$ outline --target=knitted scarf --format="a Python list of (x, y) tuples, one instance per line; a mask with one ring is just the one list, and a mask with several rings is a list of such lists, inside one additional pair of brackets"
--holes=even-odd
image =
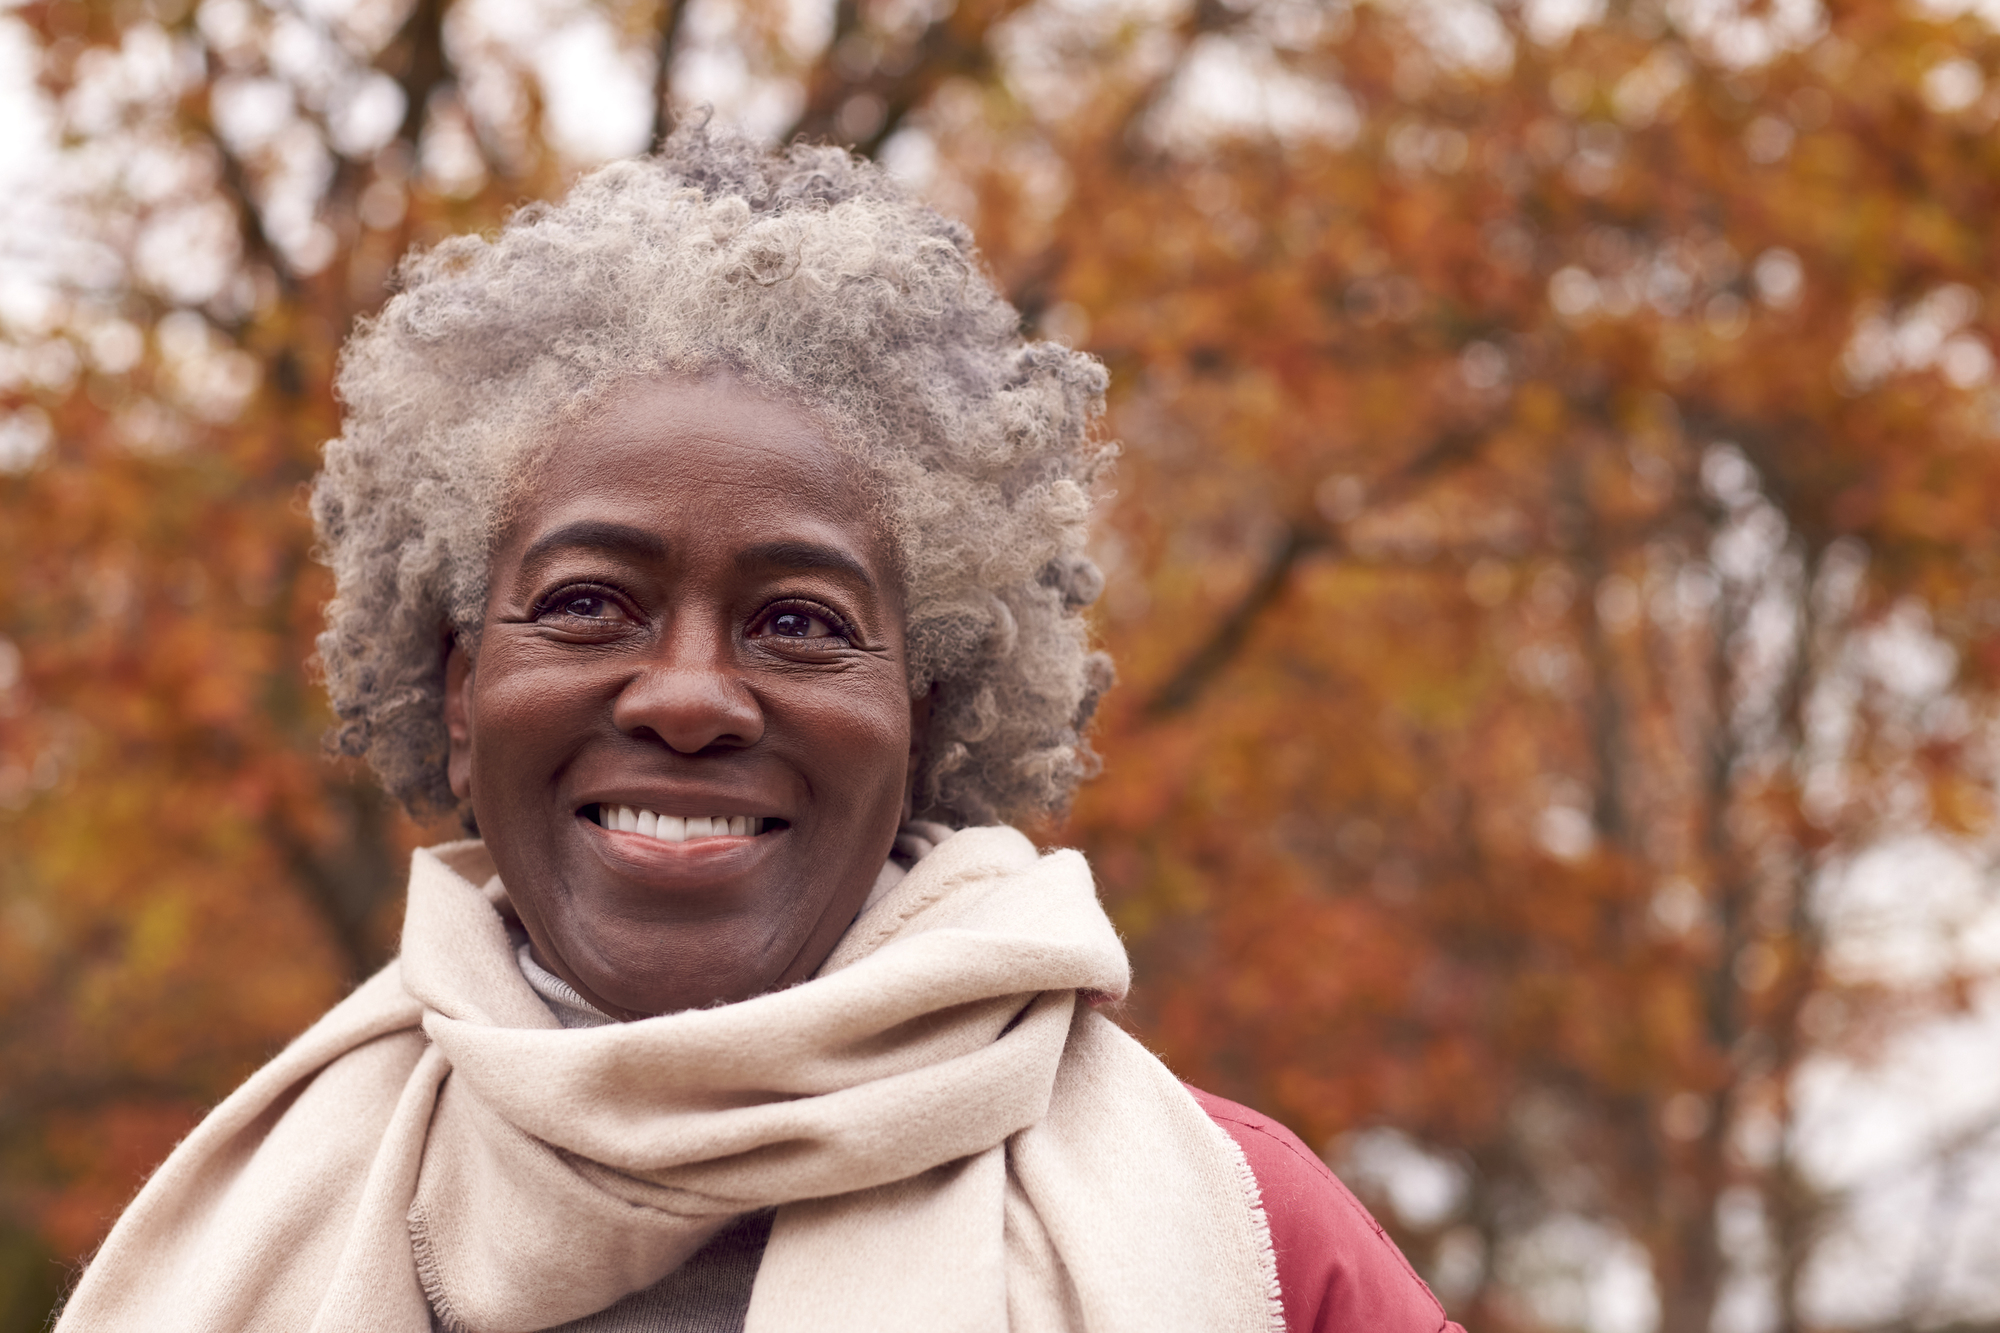
[(737, 1215), (777, 1207), (748, 1312), (748, 1332), (1092, 1330), (1104, 1333), (1269, 1333), (1283, 1328), (1274, 1263), (1255, 1184), (1241, 1156), (1161, 1063), (1092, 1007), (1126, 992), (1127, 960), (1076, 852), (1041, 855), (1012, 829), (973, 829), (951, 836), (864, 910), (814, 979), (742, 1002), (597, 1028), (565, 1030), (522, 976), (509, 935), (506, 896), (481, 843), (456, 843), (414, 855), (401, 958), (364, 984), (217, 1108), (152, 1177), (87, 1269), (58, 1326), (59, 1333), (288, 1330), (316, 1333), (428, 1333), (431, 1317), (466, 1333), (529, 1333), (585, 1316), (660, 1280)]

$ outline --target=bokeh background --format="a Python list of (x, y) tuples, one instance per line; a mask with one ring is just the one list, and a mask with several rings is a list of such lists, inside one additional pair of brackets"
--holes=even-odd
[(1097, 554), (1110, 577), (1098, 624), (1123, 673), (1100, 724), (1105, 772), (1048, 840), (1087, 848), (1143, 977), (1128, 1019), (1187, 1078), (1283, 1118), (1365, 1196), (1457, 1318), (1483, 1332), (1713, 1333), (2000, 1328), (2000, 911), (1994, 877), (2000, 707), (2000, 42), (1993, 0), (286, 0), (282, 0), (68, 0), (0, 5), (0, 1329), (34, 1330), (136, 1184), (213, 1101), (393, 951), (406, 850), (432, 838), (317, 748), (327, 717), (306, 665), (328, 578), (312, 560), (302, 493), (337, 416), (328, 381), (343, 334), (381, 304), (407, 248), (484, 227), (705, 106), (757, 133), (851, 143), (972, 224), (1028, 328), (1104, 357), (1123, 454)]

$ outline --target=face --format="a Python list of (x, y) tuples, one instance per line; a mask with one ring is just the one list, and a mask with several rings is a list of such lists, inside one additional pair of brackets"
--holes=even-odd
[(903, 607), (887, 541), (872, 520), (861, 477), (805, 415), (720, 378), (630, 385), (561, 439), (537, 473), (495, 555), (476, 662), (456, 648), (448, 661), (446, 710), (452, 790), (470, 803), (538, 960), (606, 1012), (626, 1019), (744, 998), (811, 976), (854, 917), (885, 860), (905, 810), (924, 715), (906, 690)]

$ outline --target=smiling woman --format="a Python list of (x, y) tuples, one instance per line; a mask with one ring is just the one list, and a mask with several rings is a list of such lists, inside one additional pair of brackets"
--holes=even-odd
[(537, 959), (601, 1011), (625, 1019), (738, 1000), (805, 979), (825, 960), (888, 860), (897, 827), (908, 816), (930, 695), (910, 696), (901, 581), (858, 470), (802, 411), (756, 396), (727, 374), (703, 381), (653, 380), (626, 386), (561, 437), (539, 467), (493, 557), (477, 658), (455, 646), (445, 669), (451, 788), (485, 826), (511, 830), (488, 844)]
[(1365, 1213), (1293, 1136), (1257, 1114), (1187, 1088), (1102, 1013), (1129, 985), (1126, 958), (1077, 853), (1042, 854), (1003, 821), (1060, 810), (1094, 761), (1081, 733), (1110, 674), (1080, 616), (1101, 582), (1082, 552), (1092, 480), (1108, 453), (1091, 433), (1104, 375), (1086, 356), (1022, 340), (964, 233), (843, 152), (801, 146), (777, 155), (698, 130), (584, 180), (560, 207), (523, 209), (496, 239), (453, 241), (405, 266), (403, 292), (350, 343), (340, 383), (348, 414), (314, 498), (338, 593), (320, 649), (345, 751), (362, 755), (413, 810), (455, 809), (474, 838), (415, 855), (401, 954), (214, 1111), (150, 1181), (84, 1273), (60, 1329), (651, 1333), (672, 1330), (1438, 1330), (1444, 1314)]

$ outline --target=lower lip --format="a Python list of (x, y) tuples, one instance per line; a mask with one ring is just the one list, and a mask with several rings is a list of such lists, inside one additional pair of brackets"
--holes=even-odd
[(679, 842), (665, 841), (634, 832), (607, 829), (581, 814), (576, 818), (595, 850), (618, 869), (647, 878), (668, 878), (685, 884), (691, 878), (704, 880), (727, 877), (748, 868), (768, 853), (776, 840), (789, 832), (789, 826), (754, 835), (711, 836)]

